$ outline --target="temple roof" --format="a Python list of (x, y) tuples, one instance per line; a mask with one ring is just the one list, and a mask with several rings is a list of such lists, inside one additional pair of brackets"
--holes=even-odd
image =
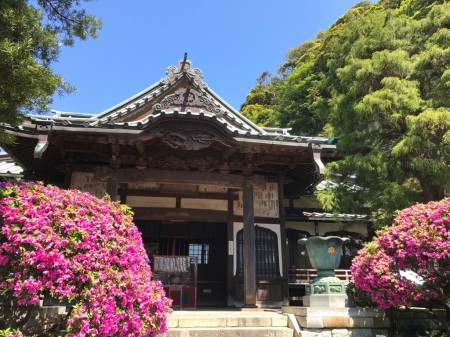
[(25, 122), (18, 126), (6, 126), (6, 132), (17, 136), (17, 143), (3, 146), (14, 160), (28, 171), (35, 172), (36, 177), (63, 174), (69, 165), (80, 162), (113, 167), (172, 169), (185, 166), (198, 170), (228, 172), (250, 172), (264, 174), (284, 172), (293, 183), (288, 194), (300, 189), (304, 190), (319, 179), (324, 172), (324, 160), (331, 158), (335, 147), (332, 140), (322, 137), (307, 137), (291, 135), (289, 128), (264, 128), (258, 126), (232, 107), (204, 82), (201, 70), (193, 68), (190, 60), (180, 60), (177, 66), (170, 66), (161, 80), (126, 100), (98, 114), (93, 115), (84, 113), (56, 112), (52, 115), (28, 115)]
[(23, 171), (22, 167), (21, 167), (14, 162), (14, 161), (8, 154), (0, 152), (0, 176), (3, 177), (21, 177), (23, 172)]
[(289, 142), (307, 143), (312, 141), (316, 143), (330, 143), (329, 138), (319, 137), (305, 137), (290, 134), (290, 128), (281, 128), (259, 127), (232, 107), (206, 84), (203, 79), (202, 71), (197, 68), (193, 68), (190, 60), (180, 60), (177, 66), (168, 67), (166, 75), (158, 82), (120, 103), (98, 114), (91, 114), (55, 111), (54, 115), (49, 116), (39, 115), (29, 115), (27, 119), (34, 124), (41, 124), (50, 123), (54, 126), (93, 128), (100, 128), (104, 127), (122, 129), (142, 129), (162, 118), (182, 116), (214, 120), (229, 132), (235, 136), (243, 136), (251, 138), (274, 140)]

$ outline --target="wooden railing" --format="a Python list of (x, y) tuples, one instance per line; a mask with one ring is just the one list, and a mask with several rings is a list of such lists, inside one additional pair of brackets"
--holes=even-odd
[[(310, 283), (317, 275), (317, 269), (289, 269), (289, 284), (298, 285)], [(336, 276), (345, 283), (349, 283), (351, 280), (351, 271), (347, 269), (335, 269)]]

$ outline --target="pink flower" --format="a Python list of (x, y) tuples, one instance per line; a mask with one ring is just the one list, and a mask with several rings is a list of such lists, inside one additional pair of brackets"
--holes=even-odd
[(427, 204), (418, 204), (400, 212), (392, 226), (378, 232), (378, 237), (359, 252), (358, 256), (353, 260), (351, 269), (354, 280), (356, 286), (368, 292), (374, 301), (384, 308), (399, 306), (413, 306), (417, 301), (426, 300), (433, 300), (439, 302), (444, 306), (450, 307), (450, 295), (444, 291), (448, 282), (450, 259), (450, 198), (436, 202), (431, 202)]
[(14, 192), (0, 200), (0, 210), (3, 220), (0, 236), (0, 289), (5, 289), (23, 305), (34, 305), (46, 292), (59, 301), (69, 301), (74, 305), (68, 320), (69, 336), (147, 336), (167, 331), (166, 318), (170, 311), (171, 300), (166, 298), (160, 284), (153, 281), (148, 259), (143, 246), (141, 235), (132, 222), (131, 211), (118, 203), (112, 203), (108, 198), (98, 199), (91, 195), (74, 190), (69, 191), (37, 183), (21, 183), (7, 187)]

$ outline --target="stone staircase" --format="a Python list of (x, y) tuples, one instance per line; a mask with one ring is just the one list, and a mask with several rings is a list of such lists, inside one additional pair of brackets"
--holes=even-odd
[(267, 311), (259, 309), (249, 310), (226, 309), (224, 310), (176, 310), (168, 317), (168, 324), (169, 330), (165, 333), (158, 336), (164, 337), (294, 337), (294, 329), (289, 327), (289, 318), (280, 311)]

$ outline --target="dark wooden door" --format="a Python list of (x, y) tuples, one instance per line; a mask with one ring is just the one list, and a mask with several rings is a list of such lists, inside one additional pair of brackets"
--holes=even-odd
[(225, 306), (227, 295), (226, 281), (227, 261), (227, 225), (224, 223), (208, 223), (204, 222), (200, 223), (189, 222), (183, 223), (176, 223), (149, 221), (137, 221), (136, 223), (143, 236), (144, 245), (146, 246), (149, 256), (154, 255), (183, 255), (196, 256), (198, 261), (197, 288), (197, 306)]
[(191, 235), (189, 241), (189, 255), (198, 256), (198, 279), (197, 302), (198, 306), (225, 306), (227, 294), (226, 282), (227, 260), (227, 235), (226, 224), (222, 223), (191, 223)]

